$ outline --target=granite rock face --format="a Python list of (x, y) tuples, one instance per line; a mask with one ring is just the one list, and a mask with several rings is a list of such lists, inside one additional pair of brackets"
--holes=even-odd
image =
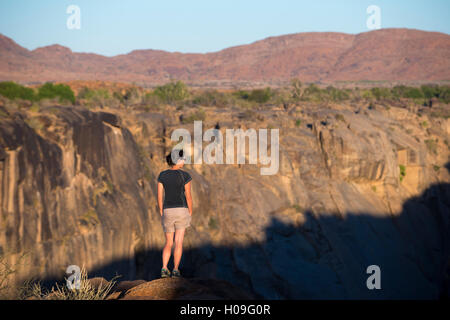
[[(276, 107), (258, 110), (258, 117), (241, 118), (238, 111), (208, 107), (202, 132), (219, 122), (223, 134), (227, 128), (280, 128), (280, 163), (278, 173), (269, 177), (260, 174), (261, 165), (188, 164), (183, 168), (191, 174), (194, 209), (192, 225), (186, 232), (184, 253), (181, 269), (184, 277), (226, 280), (259, 298), (280, 299), (389, 298), (439, 298), (448, 290), (450, 204), (449, 177), (448, 120), (429, 118), (430, 128), (424, 128), (419, 124), (425, 120), (409, 109), (342, 105), (322, 106), (305, 104), (285, 111)], [(163, 236), (156, 200), (156, 176), (165, 169), (164, 154), (176, 143), (169, 140), (173, 129), (182, 127), (192, 132), (194, 124), (181, 124), (178, 117), (185, 111), (169, 107), (163, 111), (146, 112), (113, 110), (91, 111), (76, 107), (52, 107), (35, 114), (17, 112), (1, 119), (0, 130), (0, 198), (1, 210), (0, 243), (2, 253), (11, 261), (16, 261), (22, 253), (29, 253), (16, 281), (23, 280), (32, 275), (61, 278), (69, 264), (85, 265), (91, 276), (113, 277), (117, 273), (122, 275), (122, 280), (153, 279), (159, 276)], [(369, 290), (366, 285), (369, 265), (378, 265), (381, 271), (381, 290)], [(400, 164), (407, 174), (401, 175)]]
[[(148, 241), (149, 219), (143, 191), (138, 182), (142, 175), (137, 148), (131, 133), (125, 128), (120, 127), (117, 117), (111, 114), (90, 112), (86, 110), (58, 107), (35, 118), (32, 123), (19, 114), (3, 121), (0, 130), (3, 158), (1, 162), (1, 216), (2, 220), (0, 238), (2, 253), (16, 260), (17, 254), (26, 253), (26, 263), (22, 268), (20, 275), (61, 276), (69, 264), (92, 266), (102, 261), (134, 256), (139, 246), (145, 247)], [(132, 263), (122, 270), (128, 270), (130, 277), (134, 277), (134, 267)], [(29, 126), (30, 123), (41, 130), (42, 136)]]

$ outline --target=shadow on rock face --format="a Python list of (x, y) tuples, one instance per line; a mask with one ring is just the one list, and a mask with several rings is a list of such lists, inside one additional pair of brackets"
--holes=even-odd
[[(419, 196), (410, 199), (403, 204), (403, 211), (400, 215), (379, 217), (363, 213), (346, 213), (344, 217), (332, 214), (319, 216), (310, 211), (305, 212), (306, 221), (299, 225), (290, 224), (273, 217), (265, 231), (265, 240), (248, 245), (220, 246), (210, 244), (184, 250), (181, 266), (184, 279), (159, 279), (161, 264), (161, 249), (147, 249), (132, 261), (125, 259), (110, 262), (94, 270), (89, 270), (89, 275), (110, 278), (117, 274), (126, 274), (131, 265), (137, 266), (135, 274), (145, 274), (145, 280), (124, 288), (114, 298), (135, 299), (353, 299), (436, 299), (449, 297), (450, 249), (450, 184), (436, 184), (431, 186)], [(367, 268), (372, 265), (379, 266), (381, 273), (381, 290), (370, 290), (367, 285), (368, 273)]]

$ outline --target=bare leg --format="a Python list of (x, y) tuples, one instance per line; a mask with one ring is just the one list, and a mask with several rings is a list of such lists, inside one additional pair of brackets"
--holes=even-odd
[(175, 231), (175, 239), (174, 258), (174, 270), (178, 270), (182, 254), (182, 250), (183, 242), (184, 237), (185, 229), (179, 229)]
[(163, 268), (167, 269), (167, 265), (169, 261), (171, 254), (172, 247), (173, 243), (174, 233), (172, 232), (167, 232), (169, 233), (165, 233), (166, 241), (166, 243), (163, 250), (162, 255), (163, 264), (162, 268)]

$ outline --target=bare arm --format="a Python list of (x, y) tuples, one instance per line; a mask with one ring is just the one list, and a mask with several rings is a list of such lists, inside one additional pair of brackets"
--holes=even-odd
[(163, 199), (164, 187), (162, 183), (160, 182), (158, 182), (158, 196), (157, 194), (158, 200), (158, 205), (160, 210), (160, 214), (162, 217), (163, 213)]
[(189, 181), (189, 182), (185, 184), (185, 194), (188, 207), (189, 211), (189, 213), (192, 217), (192, 208), (193, 210), (192, 204), (191, 187), (191, 181)]

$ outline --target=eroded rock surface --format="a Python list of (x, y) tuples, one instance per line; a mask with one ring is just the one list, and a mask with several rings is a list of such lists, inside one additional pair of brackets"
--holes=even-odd
[(153, 300), (219, 300), (223, 299), (232, 300), (245, 300), (254, 299), (251, 295), (232, 285), (226, 281), (221, 280), (193, 278), (189, 279), (181, 278), (166, 278), (164, 279), (158, 279), (135, 286), (127, 291), (120, 299), (129, 300), (140, 300), (144, 299)]
[[(202, 132), (219, 122), (223, 134), (227, 128), (280, 128), (280, 169), (274, 176), (260, 176), (260, 165), (186, 165), (184, 169), (191, 173), (194, 210), (192, 225), (185, 235), (185, 249), (181, 269), (184, 277), (226, 280), (259, 298), (280, 299), (361, 298), (436, 298), (446, 294), (449, 263), (449, 127), (449, 119), (426, 117), (408, 109), (341, 105), (324, 106), (304, 104), (286, 111), (275, 107), (240, 116), (242, 110), (207, 109)], [(68, 264), (85, 265), (90, 275), (111, 278), (117, 273), (123, 276), (122, 280), (154, 279), (159, 276), (163, 239), (156, 199), (156, 176), (165, 168), (164, 155), (174, 144), (169, 140), (173, 129), (183, 127), (193, 132), (193, 124), (180, 124), (178, 116), (189, 111), (168, 107), (163, 111), (113, 110), (90, 111), (77, 107), (51, 107), (37, 114), (21, 112), (0, 119), (0, 201), (1, 209), (0, 244), (2, 253), (13, 263), (23, 252), (28, 254), (16, 280), (23, 280), (33, 275), (61, 279)], [(371, 265), (380, 265), (382, 290), (368, 290), (366, 268)], [(406, 169), (406, 175), (401, 176), (400, 164)], [(420, 124), (426, 120), (430, 124), (426, 128)]]

